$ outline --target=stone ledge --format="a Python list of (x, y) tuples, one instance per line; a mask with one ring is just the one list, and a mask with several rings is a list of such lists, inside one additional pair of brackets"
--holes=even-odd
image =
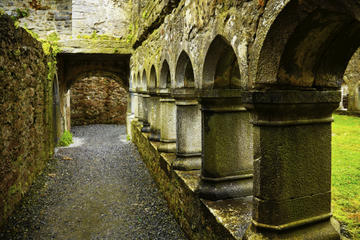
[(131, 46), (127, 43), (123, 41), (107, 40), (82, 39), (73, 39), (69, 40), (62, 40), (58, 42), (61, 49), (63, 53), (92, 53), (113, 54), (132, 54), (133, 50)]
[(190, 171), (181, 171), (173, 170), (171, 166), (175, 158), (175, 154), (165, 153), (159, 153), (157, 149), (161, 142), (153, 142), (148, 140), (149, 133), (141, 133), (141, 124), (137, 121), (133, 120), (131, 124), (132, 141), (136, 144), (144, 162), (147, 166), (150, 173), (155, 180), (168, 203), (170, 209), (184, 231), (190, 239), (242, 239), (251, 221), (251, 217), (252, 197), (248, 197), (221, 201), (210, 201), (199, 198), (196, 192), (200, 178), (200, 170)]

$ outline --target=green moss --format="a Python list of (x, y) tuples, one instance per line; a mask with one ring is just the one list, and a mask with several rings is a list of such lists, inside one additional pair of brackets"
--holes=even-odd
[(81, 39), (94, 40), (104, 40), (119, 41), (122, 39), (117, 37), (104, 34), (97, 34), (96, 30), (95, 32), (94, 30), (91, 35), (77, 35), (77, 39)]
[(15, 28), (18, 29), (20, 25), (20, 22), (19, 21), (15, 21), (14, 24)]
[(73, 143), (72, 134), (68, 131), (64, 131), (64, 132), (59, 141), (58, 146), (67, 146)]
[(26, 9), (21, 9), (17, 8), (16, 11), (18, 19), (20, 18), (24, 18), (29, 16), (29, 9), (25, 8)]
[(20, 56), (21, 54), (21, 53), (20, 49), (17, 49), (13, 51), (14, 56)]

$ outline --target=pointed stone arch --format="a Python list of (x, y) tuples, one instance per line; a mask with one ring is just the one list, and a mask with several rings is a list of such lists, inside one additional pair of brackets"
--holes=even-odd
[(140, 70), (139, 70), (137, 74), (136, 81), (136, 85), (135, 87), (138, 91), (141, 87), (141, 83)]
[(160, 75), (160, 79), (159, 86), (161, 88), (167, 88), (167, 89), (171, 88), (171, 74), (169, 65), (167, 60), (165, 59), (162, 64)]
[(157, 76), (156, 69), (154, 65), (152, 65), (150, 73), (149, 86), (150, 89), (154, 89), (158, 87), (157, 80)]
[(141, 84), (141, 86), (142, 90), (146, 91), (148, 87), (147, 76), (146, 70), (144, 69), (142, 73)]
[(179, 56), (177, 61), (176, 68), (176, 72), (175, 87), (178, 88), (194, 88), (195, 86), (195, 81), (193, 68), (192, 63), (188, 54), (183, 50)]
[(209, 47), (206, 56), (204, 64), (203, 73), (203, 84), (202, 88), (207, 89), (218, 89), (223, 88), (227, 89), (232, 88), (241, 88), (240, 73), (238, 61), (235, 52), (229, 42), (221, 35), (217, 35), (212, 42)]

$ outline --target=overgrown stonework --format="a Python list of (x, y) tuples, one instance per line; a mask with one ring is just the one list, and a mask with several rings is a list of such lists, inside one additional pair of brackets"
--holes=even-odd
[(16, 29), (13, 21), (8, 17), (3, 14), (0, 18), (0, 122), (1, 129), (0, 137), (0, 226), (13, 210), (16, 204), (27, 190), (35, 178), (43, 168), (50, 156), (52, 156), (54, 144), (53, 143), (52, 98), (53, 84), (52, 79), (53, 75), (49, 73), (50, 57), (45, 55), (40, 42), (32, 38), (31, 35), (21, 28)]
[(124, 124), (126, 120), (127, 98), (128, 92), (120, 81), (116, 81), (108, 77), (93, 76), (91, 77), (87, 77), (79, 80), (74, 83), (71, 89), (71, 122), (73, 126), (77, 125), (98, 124)]

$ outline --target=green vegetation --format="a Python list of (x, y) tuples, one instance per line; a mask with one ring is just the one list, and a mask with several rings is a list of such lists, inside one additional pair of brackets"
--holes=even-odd
[(91, 35), (78, 35), (77, 38), (80, 39), (97, 40), (107, 40), (116, 41), (120, 41), (123, 39), (116, 37), (103, 34), (96, 34), (98, 33), (94, 30)]
[(26, 9), (21, 9), (17, 8), (16, 10), (17, 14), (17, 17), (20, 18), (24, 18), (29, 16), (29, 9), (25, 8)]
[(334, 115), (335, 122), (333, 125), (333, 132), (332, 145), (333, 149), (332, 154), (332, 207), (335, 218), (339, 220), (346, 230), (348, 235), (353, 239), (360, 240), (360, 118), (347, 116)]
[(58, 146), (62, 147), (67, 146), (68, 146), (73, 143), (72, 134), (68, 131), (64, 131), (63, 135), (62, 135), (58, 144)]

